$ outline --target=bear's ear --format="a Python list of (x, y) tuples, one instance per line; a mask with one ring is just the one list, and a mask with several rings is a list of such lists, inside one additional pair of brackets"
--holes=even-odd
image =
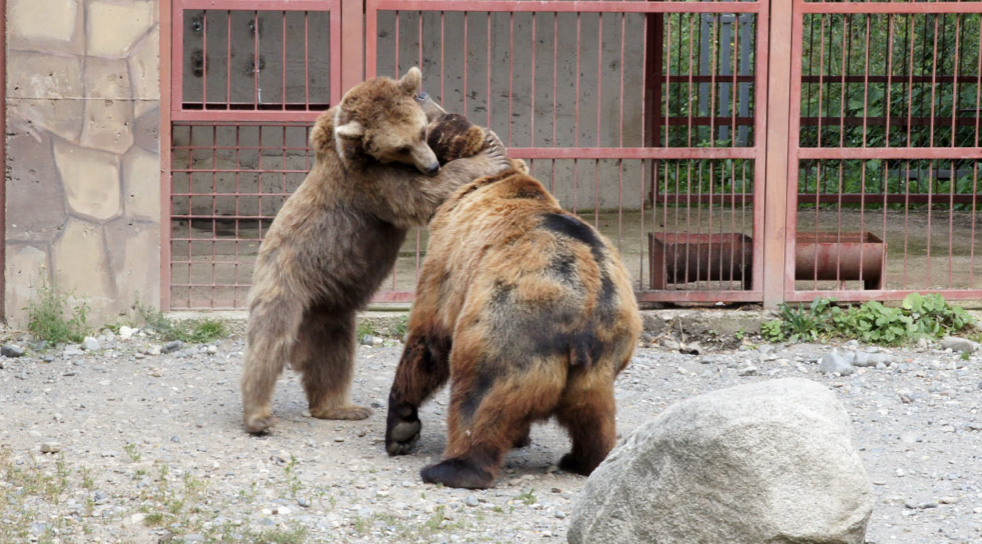
[(416, 67), (412, 67), (399, 81), (399, 85), (402, 90), (408, 94), (415, 95), (421, 84), (421, 71)]
[(364, 128), (361, 123), (356, 120), (351, 120), (341, 126), (336, 126), (334, 132), (336, 136), (346, 140), (358, 140), (362, 138), (364, 134)]

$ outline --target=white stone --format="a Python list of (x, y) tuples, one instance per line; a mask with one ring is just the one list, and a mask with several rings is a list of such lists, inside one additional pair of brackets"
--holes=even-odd
[(124, 340), (130, 339), (139, 329), (131, 328), (127, 326), (121, 326), (119, 332), (120, 337)]
[(66, 193), (69, 204), (73, 211), (99, 220), (106, 220), (118, 214), (120, 210), (120, 194), (119, 161), (117, 157), (111, 154), (66, 144), (56, 140), (54, 144), (54, 154), (57, 167), (64, 183)]
[(131, 1), (124, 3), (112, 3), (100, 0), (95, 0), (88, 3), (87, 12), (88, 27), (86, 53), (91, 56), (118, 58), (126, 56), (133, 48), (136, 42), (146, 34), (153, 22), (154, 11), (157, 6), (157, 2)]
[(874, 500), (871, 482), (851, 441), (850, 417), (832, 393), (820, 384), (797, 377), (734, 387), (695, 397), (670, 407), (652, 421), (634, 431), (589, 477), (574, 510), (568, 535), (570, 544), (601, 542), (679, 544), (701, 542), (736, 544), (756, 544), (767, 542), (862, 544)]

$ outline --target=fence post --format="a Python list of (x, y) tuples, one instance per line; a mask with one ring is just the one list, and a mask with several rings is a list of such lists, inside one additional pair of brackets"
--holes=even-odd
[(341, 95), (364, 79), (365, 58), (364, 51), (365, 37), (364, 32), (365, 0), (341, 0), (341, 88)]
[(768, 85), (765, 175), (764, 192), (764, 239), (763, 302), (765, 308), (773, 308), (784, 301), (786, 286), (786, 251), (788, 191), (788, 170), (791, 158), (789, 154), (790, 106), (792, 83), (791, 79), (792, 25), (794, 0), (770, 0), (768, 78)]

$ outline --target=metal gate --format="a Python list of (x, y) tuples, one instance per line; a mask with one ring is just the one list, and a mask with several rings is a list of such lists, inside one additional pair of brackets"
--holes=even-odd
[[(368, 0), (366, 10), (366, 75), (397, 75), (414, 65), (422, 66), (426, 88), (446, 106), (494, 129), (505, 142), (511, 155), (529, 160), (532, 173), (544, 181), (565, 207), (580, 214), (617, 243), (625, 263), (634, 271), (641, 301), (761, 301), (762, 277), (749, 271), (761, 269), (763, 258), (757, 232), (762, 221), (763, 141), (764, 117), (757, 108), (766, 98), (767, 2), (565, 2), (402, 0)], [(410, 296), (419, 268), (423, 234), (416, 233), (378, 300), (403, 300)]]
[(980, 99), (982, 92), (982, 4), (975, 2), (822, 3), (794, 0), (791, 120), (788, 173), (785, 299), (800, 302), (827, 295), (842, 300), (899, 299), (914, 291), (942, 292), (948, 299), (980, 298), (975, 261), (979, 145)]

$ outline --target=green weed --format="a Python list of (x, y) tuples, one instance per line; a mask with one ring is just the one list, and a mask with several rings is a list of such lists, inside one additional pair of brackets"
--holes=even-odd
[(84, 301), (73, 307), (69, 310), (68, 295), (59, 292), (54, 282), (49, 285), (43, 266), (40, 273), (40, 283), (33, 292), (26, 309), (28, 313), (28, 330), (36, 339), (46, 341), (52, 344), (71, 342), (80, 343), (89, 331), (86, 322), (89, 309)]
[(779, 307), (779, 318), (762, 324), (762, 334), (767, 340), (795, 342), (834, 338), (853, 339), (872, 344), (899, 345), (915, 341), (921, 338), (936, 338), (970, 329), (976, 330), (975, 321), (963, 308), (949, 304), (940, 294), (923, 295), (914, 293), (907, 296), (899, 307), (889, 307), (879, 302), (871, 301), (860, 305), (843, 308), (834, 305), (835, 299), (817, 299), (807, 306), (794, 306), (783, 304)]

